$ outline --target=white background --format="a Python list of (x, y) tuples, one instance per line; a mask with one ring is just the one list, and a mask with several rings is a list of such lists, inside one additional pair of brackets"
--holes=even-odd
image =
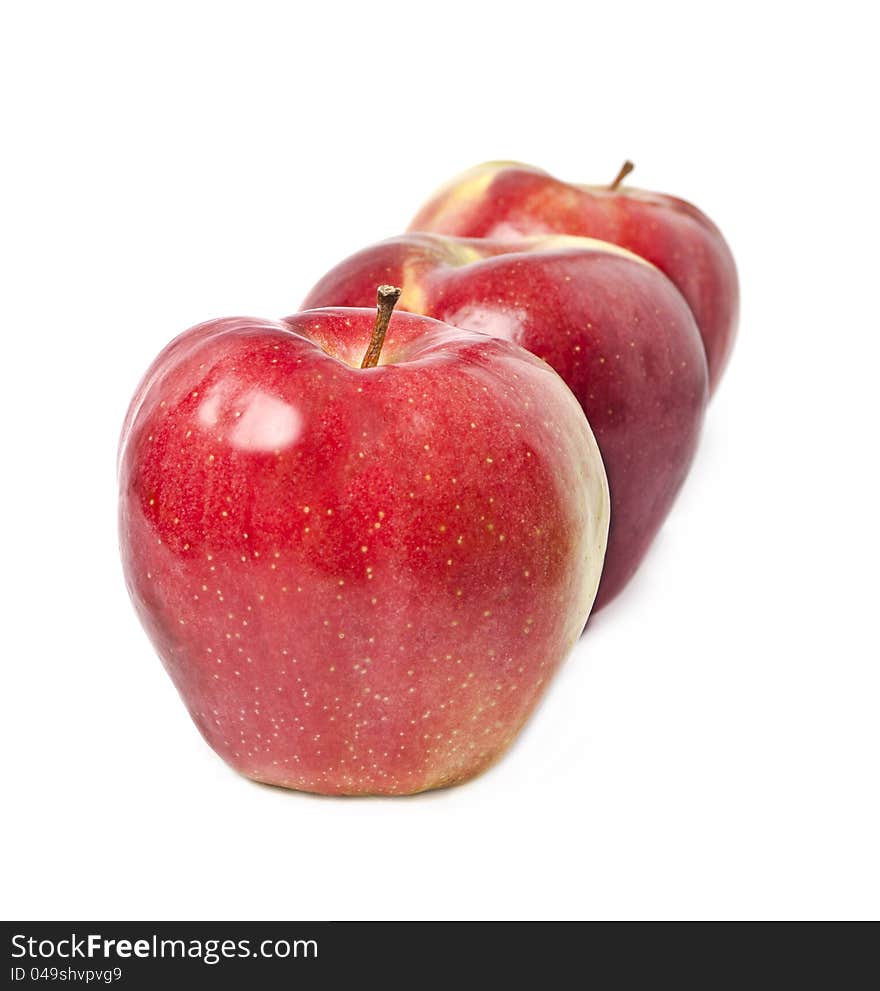
[[(6, 3), (0, 27), (3, 440), (3, 912), (6, 918), (553, 918), (876, 917), (880, 914), (877, 566), (878, 243), (875, 50), (865, 4), (606, 3), (249, 3)], [(136, 381), (161, 345), (188, 325), (216, 315), (290, 313), (325, 269), (358, 247), (400, 231), (433, 187), (471, 164), (500, 156), (536, 163), (570, 180), (610, 181), (625, 156), (637, 161), (634, 183), (689, 197), (722, 225), (739, 261), (744, 299), (740, 337), (687, 486), (636, 581), (593, 623), (515, 748), (493, 771), (465, 787), (406, 800), (321, 799), (253, 785), (225, 768), (192, 726), (128, 604), (116, 548), (115, 452), (121, 420)]]

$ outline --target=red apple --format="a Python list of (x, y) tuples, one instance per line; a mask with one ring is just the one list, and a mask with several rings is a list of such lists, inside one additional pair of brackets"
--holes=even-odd
[(457, 326), (514, 341), (549, 362), (571, 388), (587, 414), (604, 459), (612, 497), (611, 532), (596, 608), (607, 603), (621, 590), (636, 569), (671, 506), (689, 468), (696, 447), (706, 402), (707, 380), (705, 356), (693, 316), (680, 293), (659, 270), (633, 254), (610, 244), (576, 238), (525, 239), (513, 243), (410, 234), (369, 247), (333, 268), (312, 290), (303, 306), (363, 305), (371, 300), (377, 278), (405, 286), (401, 307)]
[(379, 318), (369, 310), (327, 309), (298, 314), (283, 322), (233, 317), (202, 324), (181, 335), (159, 355), (136, 392), (125, 423), (120, 452), (120, 534), (125, 577), (138, 614), (200, 731), (211, 746), (239, 772), (258, 781), (325, 794), (404, 794), (463, 781), (487, 767), (509, 746), (584, 625), (599, 581), (608, 527), (607, 483), (596, 444), (577, 401), (552, 369), (515, 345), (406, 313), (396, 314), (382, 346), (396, 291), (383, 292)]
[(701, 333), (708, 362), (710, 391), (714, 390), (727, 363), (736, 333), (739, 308), (738, 278), (732, 253), (717, 227), (694, 206), (678, 198), (620, 185), (633, 166), (627, 162), (610, 187), (567, 184), (536, 168), (515, 163), (498, 162), (481, 165), (460, 176), (436, 194), (419, 212), (408, 229), (469, 237), (511, 238), (552, 233), (592, 237), (620, 245), (647, 259), (672, 279), (689, 303)]

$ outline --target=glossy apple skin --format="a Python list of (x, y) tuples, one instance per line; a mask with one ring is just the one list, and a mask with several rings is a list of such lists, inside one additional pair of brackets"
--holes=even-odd
[(739, 291), (737, 271), (731, 250), (716, 225), (693, 205), (675, 197), (625, 186), (614, 189), (565, 183), (536, 168), (515, 163), (488, 163), (463, 174), (426, 202), (408, 229), (468, 237), (513, 238), (554, 233), (591, 237), (620, 245), (649, 260), (674, 282), (694, 312), (706, 352), (711, 393), (717, 387), (733, 346), (739, 315)]
[(378, 368), (359, 369), (375, 318), (372, 310), (325, 310), (296, 315), (281, 323), (240, 317), (205, 323), (179, 336), (155, 361), (131, 402), (120, 447), (120, 538), (126, 582), (140, 618), (199, 730), (218, 754), (239, 772), (260, 782), (327, 794), (405, 794), (460, 782), (487, 767), (510, 744), (583, 627), (596, 592), (607, 537), (609, 502), (602, 460), (582, 411), (561, 380), (547, 366), (516, 346), (405, 313), (394, 314)]
[(364, 305), (373, 293), (377, 281), (396, 281), (405, 288), (399, 306), (452, 324), (514, 341), (547, 361), (560, 374), (583, 406), (602, 452), (612, 497), (611, 527), (604, 571), (594, 609), (600, 609), (619, 593), (636, 570), (668, 512), (688, 472), (697, 445), (707, 399), (706, 360), (693, 316), (680, 293), (661, 272), (628, 252), (600, 242), (572, 238), (526, 239), (512, 243), (411, 234), (386, 241), (353, 255), (326, 275), (309, 294), (303, 306)]

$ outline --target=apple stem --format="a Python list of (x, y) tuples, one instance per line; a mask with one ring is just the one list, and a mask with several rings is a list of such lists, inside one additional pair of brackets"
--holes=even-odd
[(389, 285), (380, 285), (377, 290), (377, 312), (370, 342), (362, 361), (361, 368), (371, 368), (377, 366), (393, 310), (400, 297), (402, 292), (401, 288)]
[(626, 177), (634, 170), (635, 166), (631, 161), (626, 160), (621, 167), (617, 175), (613, 181), (608, 187), (609, 191), (615, 191)]

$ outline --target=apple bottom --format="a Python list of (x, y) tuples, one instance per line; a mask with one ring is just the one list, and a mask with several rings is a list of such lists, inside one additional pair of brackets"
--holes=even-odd
[[(198, 575), (192, 585), (224, 611), (224, 631), (218, 637), (216, 619), (162, 593), (178, 566), (171, 558), (164, 564), (153, 560), (138, 612), (196, 725), (210, 746), (237, 771), (259, 782), (325, 794), (406, 794), (453, 784), (478, 775), (510, 746), (575, 637), (560, 646), (562, 612), (544, 595), (535, 598), (514, 588), (514, 574), (496, 588), (481, 578), (482, 563), (458, 564), (452, 584), (433, 568), (420, 577), (372, 555), (374, 581), (365, 583), (284, 567), (283, 557), (267, 579), (257, 570), (242, 588), (241, 562), (213, 554), (206, 592)], [(530, 567), (539, 591), (545, 565), (539, 536)], [(486, 553), (484, 566), (499, 571), (499, 563)], [(132, 534), (146, 542), (150, 533)]]

